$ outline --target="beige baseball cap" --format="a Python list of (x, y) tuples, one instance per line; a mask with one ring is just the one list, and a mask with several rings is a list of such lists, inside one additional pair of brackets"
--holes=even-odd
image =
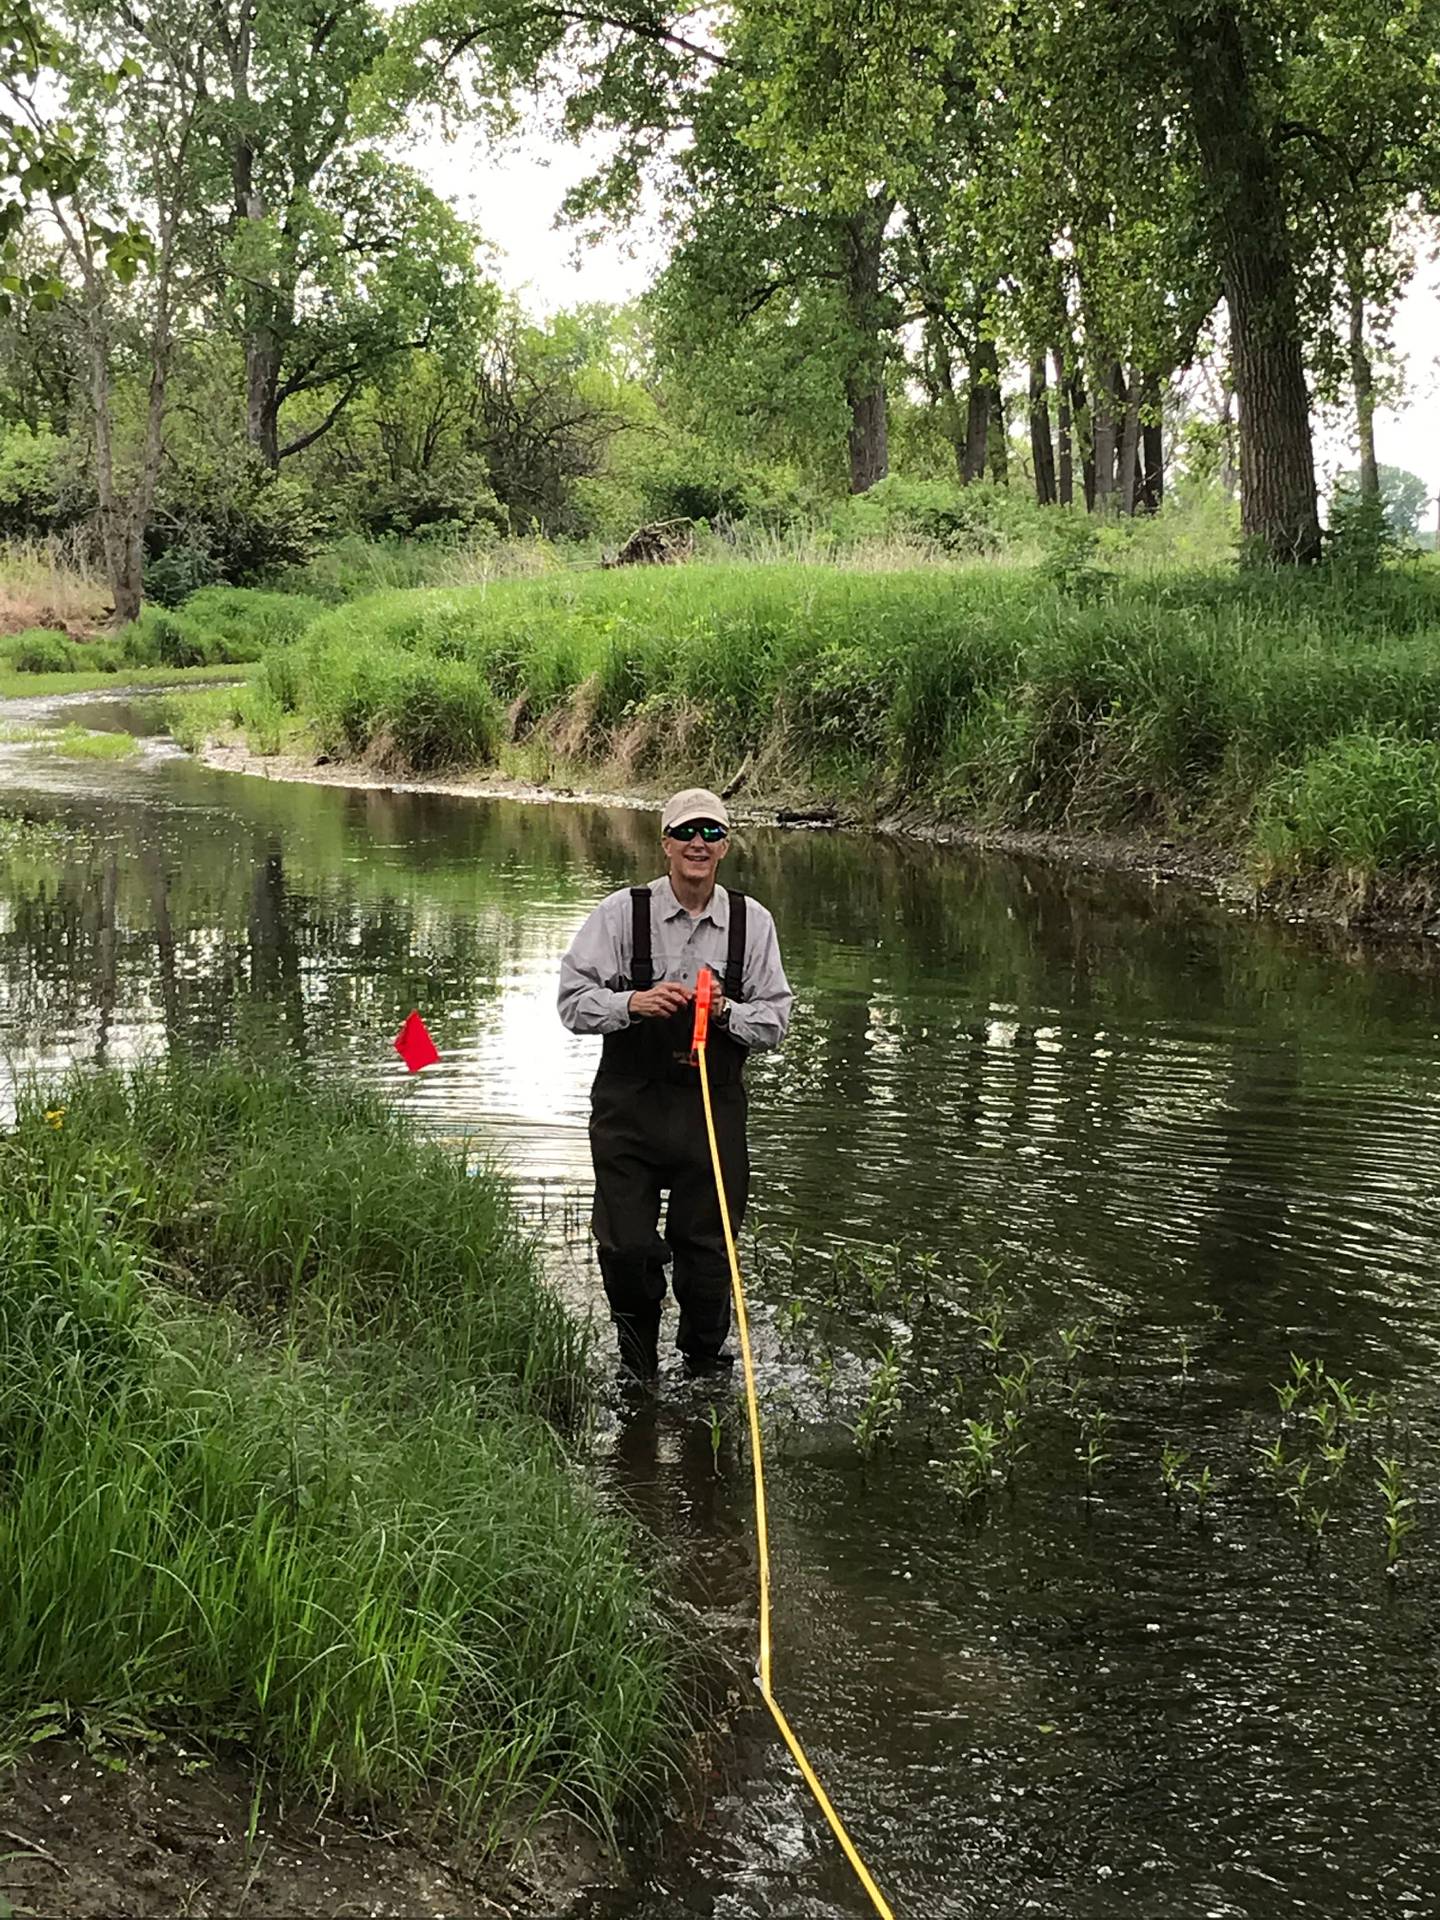
[(695, 820), (713, 821), (729, 828), (729, 815), (724, 802), (716, 793), (705, 789), (693, 788), (679, 791), (666, 801), (662, 810), (662, 833), (668, 833), (671, 828)]

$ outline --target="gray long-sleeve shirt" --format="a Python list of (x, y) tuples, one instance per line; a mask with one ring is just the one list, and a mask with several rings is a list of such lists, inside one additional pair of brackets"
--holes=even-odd
[[(562, 1023), (576, 1034), (604, 1034), (628, 1027), (633, 931), (631, 892), (626, 888), (610, 895), (587, 917), (562, 960), (558, 1004)], [(676, 982), (693, 988), (702, 965), (722, 980), (727, 956), (730, 906), (728, 891), (717, 883), (708, 905), (694, 917), (678, 901), (667, 876), (651, 884), (651, 932), (655, 983)], [(787, 1028), (793, 997), (783, 970), (773, 918), (768, 910), (747, 895), (743, 991), (746, 998), (730, 1002), (729, 1033), (752, 1051), (778, 1046)]]

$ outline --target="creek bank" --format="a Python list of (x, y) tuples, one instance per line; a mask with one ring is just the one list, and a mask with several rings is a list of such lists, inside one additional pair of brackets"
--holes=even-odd
[[(508, 1858), (533, 1852), (546, 1905), (488, 1909), (553, 1914), (594, 1832), (612, 1841), (673, 1773), (689, 1726), (682, 1648), (647, 1553), (582, 1464), (580, 1443), (595, 1399), (587, 1336), (549, 1287), (505, 1182), (452, 1147), (425, 1141), (383, 1095), (290, 1065), (263, 1049), (72, 1074), (51, 1087), (16, 1086), (14, 1123), (0, 1130), (0, 1242), (8, 1252), (0, 1326), (0, 1449), (8, 1474), (0, 1548), (0, 1750), (21, 1757), (13, 1786), (0, 1783), (0, 1820), (17, 1855), (78, 1888), (69, 1913), (241, 1912), (266, 1866), (250, 1828), (279, 1785), (308, 1830), (349, 1816), (408, 1847), (392, 1907), (363, 1906), (280, 1878), (272, 1912), (482, 1912), (467, 1883), (509, 1887)], [(200, 1824), (205, 1853), (174, 1863), (150, 1813), (158, 1797), (175, 1832)], [(421, 1867), (439, 1860), (463, 1900), (415, 1905)], [(144, 1869), (118, 1905), (90, 1867)], [(95, 1775), (96, 1756), (127, 1760), (125, 1792)], [(79, 1733), (86, 1743), (55, 1762), (32, 1743)], [(299, 1868), (325, 1856), (296, 1829)], [(217, 1869), (239, 1859), (249, 1877), (233, 1883)], [(0, 1843), (0, 1891), (15, 1862)]]
[[(1244, 869), (1235, 853), (1170, 836), (977, 825), (945, 819), (919, 808), (867, 815), (859, 809), (817, 799), (808, 807), (791, 795), (773, 803), (731, 797), (731, 811), (739, 824), (807, 831), (867, 832), (998, 854), (1081, 871), (1122, 873), (1155, 885), (1179, 886), (1242, 911), (1366, 943), (1407, 943), (1428, 958), (1440, 940), (1434, 900), (1426, 898), (1411, 908), (1381, 899), (1357, 909), (1321, 885), (1263, 889)], [(213, 770), (278, 781), (376, 791), (508, 800), (532, 805), (581, 804), (643, 811), (655, 808), (663, 792), (659, 785), (642, 792), (581, 785), (547, 786), (498, 771), (416, 777), (380, 772), (366, 764), (293, 754), (263, 755), (237, 743), (211, 740), (195, 756)]]
[(48, 1920), (142, 1920), (162, 1913), (214, 1920), (243, 1913), (259, 1920), (290, 1920), (301, 1914), (376, 1916), (376, 1920), (485, 1920), (554, 1914), (556, 1899), (578, 1869), (594, 1867), (583, 1839), (569, 1850), (537, 1846), (532, 1871), (506, 1871), (422, 1835), (413, 1820), (343, 1815), (285, 1803), (240, 1765), (183, 1740), (137, 1754), (102, 1748), (100, 1758), (76, 1741), (52, 1740), (28, 1752), (0, 1787), (0, 1892), (17, 1914), (45, 1914)]

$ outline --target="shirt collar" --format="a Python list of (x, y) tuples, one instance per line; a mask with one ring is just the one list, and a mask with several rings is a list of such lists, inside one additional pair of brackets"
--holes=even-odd
[[(663, 920), (668, 922), (681, 915), (689, 917), (688, 910), (677, 899), (668, 874), (652, 884), (652, 892), (655, 896)], [(728, 931), (729, 919), (728, 892), (717, 881), (710, 900), (698, 918), (701, 922), (707, 919), (721, 931)]]

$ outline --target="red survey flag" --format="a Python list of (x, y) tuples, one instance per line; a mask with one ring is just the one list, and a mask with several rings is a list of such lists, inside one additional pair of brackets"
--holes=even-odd
[(440, 1061), (440, 1056), (418, 1011), (412, 1010), (392, 1044), (412, 1074)]

